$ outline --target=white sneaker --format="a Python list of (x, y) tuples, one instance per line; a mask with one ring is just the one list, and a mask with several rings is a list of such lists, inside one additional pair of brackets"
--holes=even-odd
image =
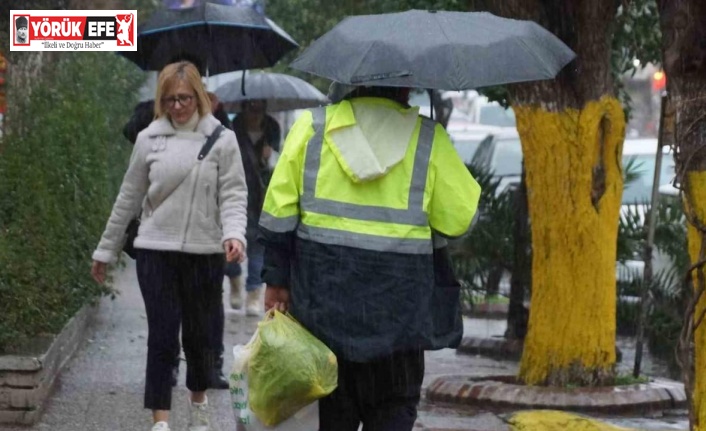
[(208, 400), (206, 399), (203, 403), (199, 404), (189, 401), (189, 431), (210, 431), (209, 415), (209, 411)]
[(252, 291), (247, 291), (247, 295), (246, 302), (247, 303), (246, 310), (246, 316), (262, 316), (264, 312), (264, 303), (261, 297), (262, 287)]
[(162, 421), (158, 421), (160, 422), (155, 423), (152, 428), (151, 431), (170, 431), (170, 429), (167, 422)]

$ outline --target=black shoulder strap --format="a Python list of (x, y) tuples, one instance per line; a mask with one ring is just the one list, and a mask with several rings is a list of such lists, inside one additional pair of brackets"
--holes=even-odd
[(202, 160), (208, 154), (218, 138), (225, 128), (222, 124), (217, 126), (213, 133), (208, 137), (206, 142), (202, 148), (198, 156), (198, 160)]

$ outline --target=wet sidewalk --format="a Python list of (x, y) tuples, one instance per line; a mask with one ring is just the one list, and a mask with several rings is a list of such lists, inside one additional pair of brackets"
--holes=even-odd
[[(93, 326), (92, 336), (75, 355), (59, 379), (54, 392), (39, 423), (30, 428), (0, 428), (4, 430), (20, 431), (35, 430), (70, 431), (84, 430), (99, 431), (138, 431), (151, 429), (151, 412), (142, 408), (146, 352), (147, 325), (144, 306), (139, 290), (135, 273), (134, 261), (129, 260), (128, 265), (114, 274), (114, 286), (121, 292), (115, 300), (103, 299)], [(235, 430), (235, 423), (230, 408), (230, 399), (228, 391), (208, 391), (209, 401), (213, 408), (212, 420), (216, 431)], [(179, 386), (174, 388), (170, 424), (172, 431), (187, 430), (187, 407), (188, 391), (185, 386), (185, 366), (180, 366)], [(247, 342), (253, 333), (257, 319), (246, 319), (243, 315), (228, 314), (225, 338), (226, 349), (236, 343)]]
[[(6, 427), (0, 426), (0, 430), (11, 431), (50, 430), (55, 431), (89, 430), (94, 431), (132, 431), (149, 430), (151, 426), (151, 413), (142, 408), (147, 330), (144, 307), (137, 283), (133, 261), (129, 261), (128, 265), (115, 273), (115, 286), (121, 293), (115, 300), (103, 299), (90, 336), (61, 375), (39, 423), (32, 427)], [(423, 400), (415, 429), (424, 430), (467, 431), (504, 431), (508, 428), (498, 416), (481, 410), (461, 407), (432, 405)], [(480, 375), (512, 374), (517, 372), (517, 362), (495, 360), (472, 355), (456, 354), (455, 350), (448, 349), (427, 353), (425, 388), (438, 376), (463, 374)], [(240, 312), (234, 312), (227, 307), (225, 338), (226, 349), (226, 371), (230, 369), (232, 358), (230, 348), (235, 344), (248, 342), (254, 332), (259, 318), (246, 317)], [(227, 390), (216, 391), (210, 390), (208, 394), (212, 410), (212, 430), (217, 431), (236, 430)], [(187, 407), (188, 391), (185, 387), (185, 366), (181, 366), (178, 386), (174, 390), (170, 426), (173, 431), (187, 430)], [(682, 417), (648, 419), (612, 418), (611, 422), (626, 426), (638, 426), (644, 429), (687, 429)], [(466, 321), (466, 335), (485, 336), (503, 335), (504, 322), (496, 320), (470, 319)], [(227, 284), (223, 284), (227, 296)]]

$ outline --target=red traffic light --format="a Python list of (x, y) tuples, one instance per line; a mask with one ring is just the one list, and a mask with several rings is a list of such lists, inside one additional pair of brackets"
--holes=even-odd
[(653, 74), (652, 81), (652, 87), (653, 91), (660, 91), (665, 89), (666, 85), (666, 74), (662, 71), (658, 71)]

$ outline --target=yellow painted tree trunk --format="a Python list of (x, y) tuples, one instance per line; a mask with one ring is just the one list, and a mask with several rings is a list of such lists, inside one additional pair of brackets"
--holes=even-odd
[[(706, 324), (702, 323), (695, 329), (694, 336), (695, 347), (694, 369), (695, 369), (692, 396), (695, 423), (693, 427), (694, 431), (706, 431), (706, 375), (704, 371), (706, 367)], [(700, 224), (706, 222), (706, 171), (698, 171), (687, 174), (688, 188), (687, 207), (691, 208), (692, 217), (694, 215)], [(688, 224), (688, 243), (690, 259), (695, 264), (703, 258), (702, 251), (704, 235), (694, 224)], [(706, 310), (706, 292), (704, 292), (697, 304), (693, 318), (698, 319)], [(700, 273), (694, 272), (692, 276), (694, 288), (697, 293), (700, 288), (699, 278), (706, 277), (706, 272), (702, 269)]]
[(508, 422), (512, 431), (565, 431), (569, 430), (574, 431), (638, 431), (636, 430), (616, 426), (585, 416), (566, 412), (547, 410), (532, 410), (516, 412), (510, 416)]
[[(684, 205), (689, 221), (696, 224), (688, 226), (688, 238), (690, 259), (695, 263), (701, 260), (706, 218), (706, 119), (706, 63), (704, 59), (704, 47), (706, 43), (706, 36), (703, 31), (706, 20), (706, 3), (702, 0), (658, 0), (662, 38), (663, 65), (667, 78), (667, 91), (675, 109), (675, 158), (678, 181), (683, 188)], [(706, 431), (706, 323), (701, 322), (694, 332), (684, 331), (682, 336), (687, 336), (688, 349), (680, 354), (684, 368), (682, 372), (688, 392), (691, 388), (690, 399), (690, 424), (693, 431)], [(696, 306), (692, 320), (685, 319), (685, 324), (694, 323), (706, 308), (706, 298), (703, 294)], [(703, 282), (704, 273), (702, 269), (691, 274), (694, 288), (698, 291)], [(691, 356), (692, 341), (695, 355)]]
[(576, 53), (576, 58), (552, 80), (513, 84), (507, 87), (509, 100), (515, 112), (522, 144), (525, 167), (532, 248), (532, 292), (528, 330), (525, 340), (519, 378), (529, 384), (560, 385), (573, 384), (586, 385), (611, 384), (614, 378), (616, 293), (615, 275), (618, 222), (623, 183), (620, 163), (625, 127), (625, 117), (620, 102), (614, 97), (616, 88), (611, 67), (611, 46), (619, 3), (612, 0), (505, 0), (485, 3), (491, 11), (505, 17), (534, 20), (557, 36)]
[(620, 102), (613, 97), (605, 96), (599, 100), (588, 102), (580, 109), (567, 108), (560, 112), (550, 112), (536, 107), (514, 106), (524, 154), (533, 251), (532, 274), (532, 293), (529, 325), (520, 370), (520, 378), (528, 384), (564, 385), (568, 383), (592, 385), (610, 382), (614, 374), (615, 353), (616, 265), (616, 248), (619, 212), (623, 186), (622, 173), (620, 164), (625, 127), (625, 117)]

